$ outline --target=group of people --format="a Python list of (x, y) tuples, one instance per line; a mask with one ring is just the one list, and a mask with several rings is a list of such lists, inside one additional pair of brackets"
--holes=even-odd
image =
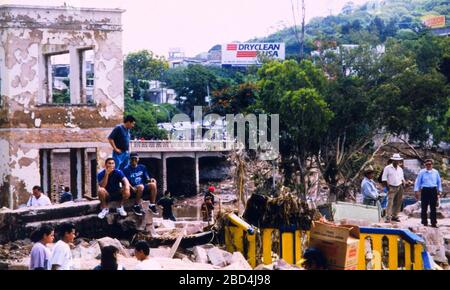
[(65, 223), (60, 225), (57, 231), (60, 239), (54, 246), (52, 251), (46, 246), (54, 242), (54, 232), (53, 228), (47, 225), (41, 226), (38, 230), (33, 233), (31, 238), (33, 242), (35, 242), (30, 254), (30, 269), (35, 270), (69, 270), (73, 269), (73, 261), (70, 246), (74, 241), (76, 234), (75, 226), (69, 223)]
[[(425, 168), (420, 171), (414, 183), (414, 190), (416, 199), (421, 201), (421, 221), (424, 226), (428, 226), (428, 207), (430, 207), (430, 219), (432, 227), (437, 227), (436, 209), (439, 197), (442, 193), (442, 185), (439, 173), (436, 169), (433, 169), (433, 159), (425, 159)], [(387, 204), (386, 209), (385, 222), (400, 222), (398, 215), (402, 208), (404, 190), (407, 185), (404, 175), (403, 169), (400, 163), (404, 159), (397, 153), (390, 158), (389, 163), (383, 170), (381, 176), (381, 181), (387, 193)], [(361, 192), (363, 196), (363, 203), (367, 205), (375, 205), (383, 197), (376, 187), (374, 179), (374, 169), (371, 166), (364, 171), (365, 176), (361, 184)]]
[[(55, 244), (51, 251), (48, 245), (53, 243), (55, 236), (53, 228), (47, 225), (43, 225), (32, 234), (31, 238), (34, 243), (30, 255), (30, 260), (29, 269), (34, 270), (73, 270), (74, 266), (72, 253), (70, 247), (73, 243), (76, 236), (76, 230), (74, 225), (69, 223), (65, 223), (60, 225), (57, 231), (60, 240)], [(138, 241), (135, 245), (134, 256), (139, 261), (134, 270), (157, 270), (163, 268), (157, 262), (150, 258), (150, 248), (146, 241)], [(101, 249), (101, 263), (93, 269), (96, 270), (126, 270), (123, 266), (118, 263), (117, 257), (118, 249), (113, 246), (106, 246)]]
[(116, 126), (107, 138), (113, 149), (112, 156), (105, 160), (105, 169), (100, 172), (97, 176), (98, 182), (98, 194), (101, 204), (100, 203), (101, 210), (98, 216), (102, 220), (109, 212), (108, 201), (119, 201), (119, 206), (116, 211), (122, 216), (128, 216), (123, 206), (124, 202), (131, 197), (136, 199), (133, 210), (136, 215), (143, 215), (143, 210), (141, 204), (144, 193), (150, 193), (150, 201), (149, 208), (152, 212), (157, 213), (156, 202), (157, 184), (155, 179), (151, 177), (145, 165), (139, 163), (139, 157), (137, 153), (130, 154), (129, 149), (130, 135), (130, 131), (135, 125), (135, 118), (130, 115), (124, 118), (123, 124)]

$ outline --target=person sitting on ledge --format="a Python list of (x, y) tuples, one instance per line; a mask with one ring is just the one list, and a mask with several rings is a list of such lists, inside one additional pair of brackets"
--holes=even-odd
[[(107, 158), (105, 162), (105, 169), (99, 173), (97, 177), (99, 185), (98, 190), (98, 194), (101, 204), (100, 203), (101, 211), (98, 215), (99, 218), (102, 219), (109, 213), (108, 201), (120, 201), (120, 207), (116, 209), (118, 213), (123, 217), (128, 216), (123, 206), (124, 202), (130, 197), (130, 186), (129, 182), (125, 176), (122, 171), (115, 169), (115, 162), (113, 158)], [(122, 185), (122, 188), (119, 186)]]
[(47, 206), (52, 204), (49, 198), (50, 197), (48, 197), (42, 193), (42, 191), (41, 187), (36, 185), (36, 186), (33, 187), (32, 191), (32, 195), (29, 199), (27, 203), (27, 207), (42, 206)]

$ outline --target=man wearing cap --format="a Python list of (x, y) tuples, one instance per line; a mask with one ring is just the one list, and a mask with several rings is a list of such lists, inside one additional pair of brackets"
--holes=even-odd
[(400, 211), (403, 199), (403, 195), (405, 183), (405, 180), (403, 170), (399, 165), (399, 161), (403, 160), (400, 155), (401, 154), (396, 153), (391, 157), (392, 163), (384, 168), (382, 179), (383, 185), (388, 188), (388, 199), (386, 213), (386, 217), (385, 221), (388, 222), (394, 221), (399, 222), (398, 214)]
[(419, 199), (419, 191), (421, 191), (421, 221), (424, 226), (428, 226), (428, 221), (427, 216), (428, 206), (430, 206), (430, 218), (432, 227), (437, 227), (437, 217), (436, 210), (438, 198), (442, 192), (442, 186), (441, 179), (439, 173), (436, 169), (433, 169), (433, 160), (427, 159), (425, 162), (425, 169), (421, 169), (416, 179), (414, 188), (416, 199)]
[(374, 170), (371, 166), (366, 169), (365, 168), (364, 174), (365, 176), (361, 183), (361, 192), (363, 196), (363, 204), (367, 205), (376, 206), (376, 203), (379, 198), (379, 193), (376, 187), (374, 180), (373, 181), (374, 175)]
[(144, 192), (150, 192), (150, 200), (149, 209), (156, 213), (157, 213), (156, 205), (155, 204), (157, 188), (156, 180), (152, 178), (149, 174), (145, 165), (139, 164), (139, 157), (137, 153), (130, 153), (130, 163), (123, 171), (130, 183), (130, 192), (133, 197), (135, 196), (135, 204), (133, 208), (134, 213), (139, 216), (143, 215), (141, 204), (141, 199)]

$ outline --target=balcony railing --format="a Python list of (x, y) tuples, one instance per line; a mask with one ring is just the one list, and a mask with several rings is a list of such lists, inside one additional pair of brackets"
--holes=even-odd
[(216, 152), (229, 151), (235, 148), (235, 143), (231, 141), (196, 141), (174, 140), (152, 140), (136, 141), (130, 141), (131, 151), (146, 152), (174, 152), (197, 151)]

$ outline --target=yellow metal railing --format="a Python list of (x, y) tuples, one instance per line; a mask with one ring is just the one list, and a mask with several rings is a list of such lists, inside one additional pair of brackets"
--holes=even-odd
[[(366, 270), (366, 239), (371, 239), (370, 249), (374, 257), (371, 259), (372, 269), (378, 270), (383, 269), (383, 264), (382, 257), (387, 256), (387, 263), (388, 269), (393, 270), (403, 269), (408, 270), (415, 270), (432, 269), (428, 253), (424, 249), (424, 241), (418, 236), (407, 230), (379, 228), (372, 228), (360, 227), (360, 238), (358, 263), (357, 270)], [(272, 264), (273, 235), (276, 231), (279, 235), (279, 245), (277, 249), (280, 258), (293, 265), (299, 264), (303, 252), (302, 243), (303, 240), (309, 241), (309, 232), (297, 230), (295, 227), (286, 227), (278, 229), (272, 228), (265, 228), (258, 231), (249, 231), (249, 228), (254, 228), (238, 217), (234, 215), (231, 219), (233, 225), (225, 227), (225, 240), (227, 251), (231, 252), (238, 251), (242, 253), (252, 267), (257, 267), (257, 253), (261, 255), (261, 262), (264, 264)], [(404, 253), (399, 260), (399, 246), (403, 245)], [(257, 252), (257, 245), (260, 251)]]

